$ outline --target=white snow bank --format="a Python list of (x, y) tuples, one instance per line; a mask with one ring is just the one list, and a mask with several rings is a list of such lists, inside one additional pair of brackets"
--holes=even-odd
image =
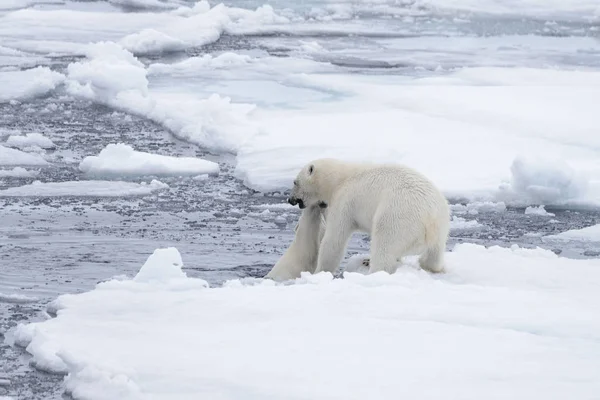
[(231, 103), (230, 99), (214, 95), (202, 100), (192, 96), (173, 95), (168, 93), (154, 94), (149, 92), (145, 67), (131, 53), (114, 43), (98, 43), (89, 46), (87, 52), (88, 60), (70, 64), (68, 70), (67, 90), (72, 94), (105, 104), (129, 112), (146, 117), (162, 124), (180, 138), (203, 146), (212, 150), (235, 152), (243, 142), (258, 131), (247, 119), (249, 113), (254, 109), (253, 105)]
[(57, 146), (48, 138), (39, 133), (29, 133), (24, 136), (16, 135), (12, 135), (7, 139), (5, 144), (10, 147), (15, 147), (21, 149), (32, 147), (38, 147), (44, 149), (53, 149)]
[(549, 235), (542, 238), (545, 240), (572, 241), (572, 240), (581, 241), (600, 242), (600, 224), (580, 229), (569, 230), (555, 235)]
[(219, 165), (213, 162), (197, 158), (187, 157), (177, 157), (167, 156), (136, 151), (131, 146), (121, 143), (117, 144), (109, 144), (100, 152), (98, 156), (91, 156), (85, 157), (78, 167), (84, 173), (91, 175), (113, 176), (134, 175), (174, 175), (176, 176), (183, 175), (214, 174), (219, 172)]
[(42, 156), (38, 154), (34, 154), (26, 153), (22, 151), (15, 149), (10, 148), (0, 145), (0, 165), (46, 165), (47, 163)]
[(11, 100), (26, 100), (44, 95), (53, 90), (62, 83), (65, 77), (61, 74), (53, 71), (46, 67), (38, 67), (19, 71), (0, 71), (0, 102), (5, 102)]
[(525, 209), (524, 214), (529, 215), (533, 215), (546, 216), (551, 217), (556, 215), (547, 211), (546, 211), (543, 205), (537, 206), (539, 207), (530, 206)]
[(168, 188), (168, 185), (156, 180), (152, 180), (149, 184), (143, 182), (139, 184), (137, 183), (118, 181), (77, 181), (55, 182), (43, 183), (39, 181), (35, 181), (31, 184), (18, 187), (12, 187), (4, 190), (0, 190), (0, 197), (40, 196), (38, 197), (73, 196), (118, 197), (148, 195), (156, 191)]
[(414, 260), (392, 276), (382, 273), (367, 276), (355, 273), (333, 281), (330, 274), (306, 275), (289, 285), (254, 279), (228, 281), (222, 288), (208, 288), (203, 280), (186, 278), (180, 273), (181, 259), (174, 249), (162, 250), (149, 259), (143, 270), (155, 279), (114, 280), (100, 284), (88, 293), (60, 296), (53, 305), (59, 310), (56, 319), (19, 326), (15, 332), (16, 342), (27, 347), (37, 367), (69, 373), (64, 382), (74, 398), (99, 399), (176, 399), (217, 398), (240, 399), (283, 399), (293, 394), (294, 399), (397, 399), (399, 392), (415, 398), (465, 398), (510, 397), (514, 399), (542, 398), (547, 399), (583, 398), (600, 391), (596, 367), (600, 361), (600, 321), (596, 307), (600, 298), (600, 260), (571, 260), (542, 249), (501, 248), (462, 244), (447, 254), (448, 274), (434, 276), (416, 268)]
[(21, 167), (16, 167), (11, 170), (8, 170), (0, 169), (0, 178), (5, 177), (30, 178), (32, 178), (38, 175), (39, 171), (35, 171), (27, 170)]

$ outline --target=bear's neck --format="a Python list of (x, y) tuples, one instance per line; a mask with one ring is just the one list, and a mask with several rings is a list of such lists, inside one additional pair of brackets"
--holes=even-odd
[(324, 178), (325, 184), (323, 185), (322, 198), (321, 200), (329, 203), (337, 191), (347, 180), (364, 170), (364, 165), (356, 163), (346, 163), (343, 168), (337, 168), (333, 171), (329, 172)]

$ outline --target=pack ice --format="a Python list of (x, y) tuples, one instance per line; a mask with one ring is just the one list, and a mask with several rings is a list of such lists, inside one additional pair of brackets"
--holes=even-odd
[(60, 296), (50, 307), (57, 312), (56, 318), (17, 327), (15, 339), (31, 353), (36, 367), (65, 375), (66, 389), (77, 399), (316, 399), (396, 399), (400, 396), (423, 399), (446, 398), (476, 399), (587, 398), (600, 391), (597, 366), (600, 355), (600, 327), (599, 310), (600, 260), (571, 260), (542, 249), (505, 248), (460, 244), (447, 254), (448, 274), (435, 277), (417, 268), (416, 260), (410, 259), (395, 275), (346, 273), (343, 279), (332, 279), (331, 274), (304, 275), (291, 284), (276, 284), (270, 280), (252, 279), (227, 281), (222, 287), (211, 287), (203, 280), (186, 277), (181, 256), (175, 248), (156, 249), (133, 279), (118, 278), (100, 284), (88, 293)]

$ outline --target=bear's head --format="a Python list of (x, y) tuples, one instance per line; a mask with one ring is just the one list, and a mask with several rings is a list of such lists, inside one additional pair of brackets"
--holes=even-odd
[(294, 181), (293, 188), (287, 202), (292, 205), (298, 205), (300, 209), (316, 206), (323, 208), (327, 208), (327, 203), (323, 199), (322, 192), (322, 178), (318, 167), (320, 162), (316, 161), (308, 164), (301, 169)]

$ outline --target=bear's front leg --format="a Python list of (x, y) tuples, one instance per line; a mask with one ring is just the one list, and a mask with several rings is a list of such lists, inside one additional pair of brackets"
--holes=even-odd
[(344, 251), (352, 233), (351, 228), (347, 222), (336, 223), (336, 219), (331, 218), (327, 223), (325, 233), (320, 245), (317, 263), (316, 273), (327, 271), (333, 274), (339, 266), (344, 254)]

